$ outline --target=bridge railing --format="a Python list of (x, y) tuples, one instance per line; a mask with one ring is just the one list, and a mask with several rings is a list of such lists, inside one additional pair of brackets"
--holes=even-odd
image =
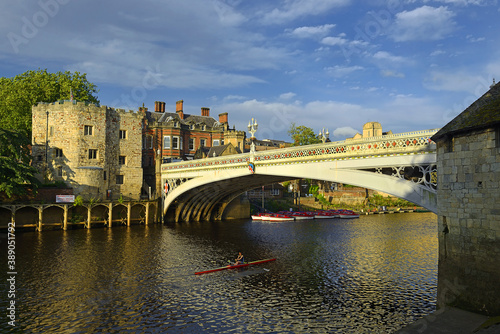
[[(302, 162), (310, 160), (345, 159), (366, 156), (375, 156), (401, 154), (411, 154), (435, 151), (435, 143), (430, 139), (439, 129), (417, 131), (365, 138), (309, 145), (291, 147), (282, 149), (259, 151), (253, 155), (253, 161), (258, 164), (289, 162)], [(250, 153), (241, 154), (165, 164), (162, 165), (162, 172), (172, 172), (184, 169), (216, 169), (245, 167), (251, 159)]]

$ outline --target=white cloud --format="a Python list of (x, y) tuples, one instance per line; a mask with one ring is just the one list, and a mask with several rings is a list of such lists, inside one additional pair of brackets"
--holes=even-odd
[(335, 24), (324, 24), (326, 25), (316, 26), (307, 26), (301, 27), (291, 30), (287, 30), (290, 34), (296, 37), (301, 38), (314, 38), (317, 36), (323, 36), (329, 33), (335, 26)]
[(353, 72), (363, 70), (364, 68), (360, 66), (351, 66), (347, 67), (341, 66), (335, 65), (337, 66), (325, 68), (326, 72), (331, 75), (338, 78), (348, 75)]
[(348, 127), (342, 127), (336, 128), (333, 132), (333, 136), (336, 138), (348, 138), (353, 137), (356, 133), (360, 132), (359, 131), (351, 127), (347, 126)]
[(480, 96), (486, 91), (491, 83), (487, 76), (482, 76), (470, 73), (465, 70), (456, 69), (452, 71), (440, 71), (436, 70), (431, 72), (428, 77), (424, 82), (424, 86), (428, 89), (438, 91), (463, 92)]
[(267, 24), (279, 24), (293, 20), (302, 17), (306, 16), (323, 14), (331, 9), (348, 5), (352, 0), (283, 0), (278, 8), (262, 13), (262, 21)]
[(430, 56), (437, 56), (441, 55), (446, 54), (446, 52), (442, 50), (436, 50), (432, 52), (431, 52)]
[(377, 51), (373, 56), (374, 59), (388, 62), (393, 63), (403, 63), (408, 61), (403, 57), (399, 56), (395, 56), (385, 51)]
[(475, 37), (471, 35), (467, 35), (466, 38), (468, 41), (473, 43), (485, 41), (487, 39), (484, 37)]
[(431, 40), (439, 40), (444, 38), (456, 29), (456, 24), (453, 20), (455, 14), (446, 7), (442, 6), (437, 8), (428, 6), (424, 6), (410, 11), (404, 11), (396, 14), (394, 25), (391, 30), (390, 34), (393, 39), (398, 42), (402, 42), (418, 40), (422, 40), (426, 41)]
[(406, 74), (402, 73), (392, 70), (381, 70), (381, 72), (380, 72), (382, 76), (387, 77), (404, 78)]
[(333, 37), (329, 36), (322, 39), (321, 43), (327, 45), (331, 46), (340, 45), (346, 44), (348, 41), (347, 39), (340, 37)]
[(296, 94), (291, 92), (287, 92), (289, 93), (285, 93), (280, 95), (280, 99), (285, 100), (289, 100), (296, 96)]

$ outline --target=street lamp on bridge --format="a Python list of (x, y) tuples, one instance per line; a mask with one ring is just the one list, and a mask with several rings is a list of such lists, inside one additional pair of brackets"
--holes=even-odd
[(328, 141), (329, 141), (329, 133), (328, 128), (325, 133), (325, 128), (323, 128), (322, 131), (319, 132), (318, 136), (321, 140), (323, 144), (324, 143)]
[(258, 127), (257, 121), (253, 118), (252, 118), (248, 125), (248, 129), (251, 135), (250, 139), (251, 141), (251, 146), (250, 153), (254, 153), (256, 152), (255, 145), (255, 132), (257, 131)]

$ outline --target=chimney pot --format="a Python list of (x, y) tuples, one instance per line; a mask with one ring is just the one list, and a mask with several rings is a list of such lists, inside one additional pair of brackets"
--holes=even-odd
[(205, 116), (209, 117), (209, 115), (210, 109), (206, 107), (202, 107), (201, 110), (201, 116)]

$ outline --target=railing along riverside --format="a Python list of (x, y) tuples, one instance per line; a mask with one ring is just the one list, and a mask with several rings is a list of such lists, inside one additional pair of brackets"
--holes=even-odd
[[(378, 156), (398, 154), (409, 154), (435, 151), (435, 145), (430, 138), (440, 129), (432, 129), (430, 130), (425, 130), (380, 136), (309, 145), (291, 147), (283, 149), (269, 150), (257, 152), (253, 155), (254, 163), (296, 163), (308, 161), (341, 159), (368, 156)], [(209, 169), (220, 169), (245, 167), (250, 160), (251, 153), (201, 159), (197, 160), (163, 164), (162, 167), (162, 172), (173, 172), (179, 170), (188, 168), (192, 170)]]

